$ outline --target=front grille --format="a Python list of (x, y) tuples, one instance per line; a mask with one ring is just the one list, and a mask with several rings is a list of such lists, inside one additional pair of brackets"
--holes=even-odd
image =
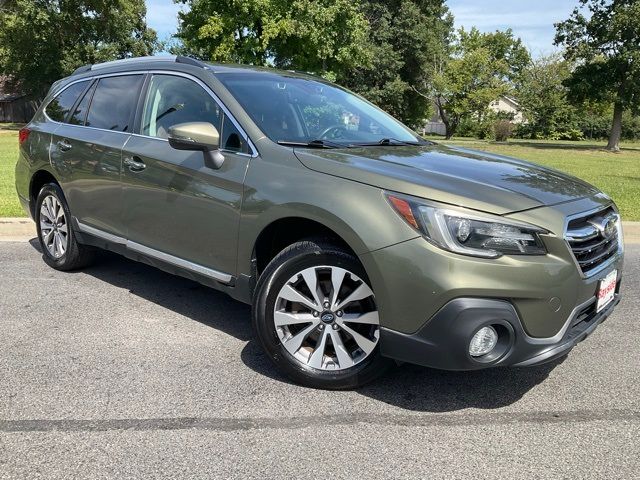
[(606, 262), (617, 253), (619, 246), (619, 217), (612, 207), (582, 217), (571, 219), (567, 226), (566, 239), (583, 274), (588, 275)]

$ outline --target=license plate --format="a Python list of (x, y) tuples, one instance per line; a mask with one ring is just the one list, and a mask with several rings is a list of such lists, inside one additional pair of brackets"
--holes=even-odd
[(615, 290), (616, 286), (617, 274), (617, 270), (614, 270), (607, 275), (604, 279), (600, 281), (598, 290), (597, 295), (597, 312), (601, 311), (604, 308), (614, 299)]

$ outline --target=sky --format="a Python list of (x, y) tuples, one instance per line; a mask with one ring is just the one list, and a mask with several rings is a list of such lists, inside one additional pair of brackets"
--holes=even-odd
[[(475, 26), (480, 30), (486, 32), (511, 28), (516, 36), (519, 36), (535, 56), (546, 55), (556, 50), (553, 45), (554, 29), (553, 24), (566, 19), (577, 4), (578, 0), (448, 0), (447, 4), (454, 16), (456, 28), (462, 26), (469, 28)], [(147, 23), (158, 32), (159, 38), (165, 40), (177, 30), (177, 11), (184, 6), (174, 4), (172, 0), (146, 0), (147, 6)]]

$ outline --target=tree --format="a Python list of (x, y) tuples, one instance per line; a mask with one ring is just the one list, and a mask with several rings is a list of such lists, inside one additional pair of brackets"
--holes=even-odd
[(563, 83), (570, 77), (572, 66), (559, 55), (553, 55), (533, 60), (528, 67), (521, 71), (516, 96), (527, 122), (523, 127), (532, 138), (548, 138), (573, 126), (576, 113), (575, 109), (570, 103), (568, 97), (568, 89)]
[(482, 33), (474, 28), (468, 32), (463, 29), (459, 29), (456, 40), (452, 46), (452, 56), (439, 67), (433, 78), (432, 96), (446, 129), (446, 138), (451, 138), (464, 118), (475, 116), (479, 121), (487, 111), (490, 103), (510, 91), (514, 82), (518, 82), (523, 70), (530, 60), (529, 54), (519, 39), (514, 38), (511, 31), (488, 33)]
[(357, 65), (336, 80), (360, 94), (409, 125), (416, 126), (428, 116), (432, 104), (431, 99), (419, 93), (429, 90), (435, 65), (448, 55), (448, 45), (452, 31), (453, 19), (442, 0), (371, 0), (362, 2), (362, 10), (369, 23), (369, 49), (372, 54), (372, 62), (368, 65)]
[(352, 89), (409, 124), (416, 124), (426, 117), (430, 102), (415, 92), (429, 83), (434, 63), (445, 54), (448, 36), (453, 22), (442, 0), (314, 0), (175, 0), (189, 6), (188, 11), (180, 14), (180, 24), (177, 36), (183, 43), (171, 51), (193, 55), (206, 60), (273, 66), (316, 73)]
[(261, 65), (271, 65), (282, 68), (297, 69), (319, 74), (332, 79), (358, 64), (369, 64), (371, 56), (367, 48), (368, 24), (357, 4), (348, 0), (175, 0), (189, 6), (188, 11), (179, 13), (179, 27), (177, 36), (183, 44), (173, 49), (178, 53), (188, 53), (205, 60)]
[(15, 87), (22, 90), (35, 100), (41, 99), (54, 81), (69, 74), (79, 66), (120, 58), (152, 54), (156, 44), (156, 33), (147, 27), (145, 19), (146, 9), (144, 0), (9, 0), (0, 8), (0, 73), (8, 76)]
[(607, 101), (613, 104), (613, 118), (607, 149), (618, 152), (622, 128), (622, 118), (625, 110), (639, 111), (640, 107), (640, 20), (640, 0), (580, 0), (580, 4), (566, 21), (556, 24), (555, 44), (565, 46), (565, 59), (579, 62), (567, 82), (572, 98), (577, 101), (588, 99), (595, 101)]

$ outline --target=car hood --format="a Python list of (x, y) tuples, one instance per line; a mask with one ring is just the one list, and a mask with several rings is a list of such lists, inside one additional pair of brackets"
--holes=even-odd
[(303, 165), (312, 170), (394, 191), (455, 205), (498, 214), (504, 214), (566, 202), (596, 195), (600, 192), (591, 185), (567, 174), (517, 159), (461, 148), (433, 144), (416, 146), (382, 146), (319, 150), (297, 147), (294, 152)]

